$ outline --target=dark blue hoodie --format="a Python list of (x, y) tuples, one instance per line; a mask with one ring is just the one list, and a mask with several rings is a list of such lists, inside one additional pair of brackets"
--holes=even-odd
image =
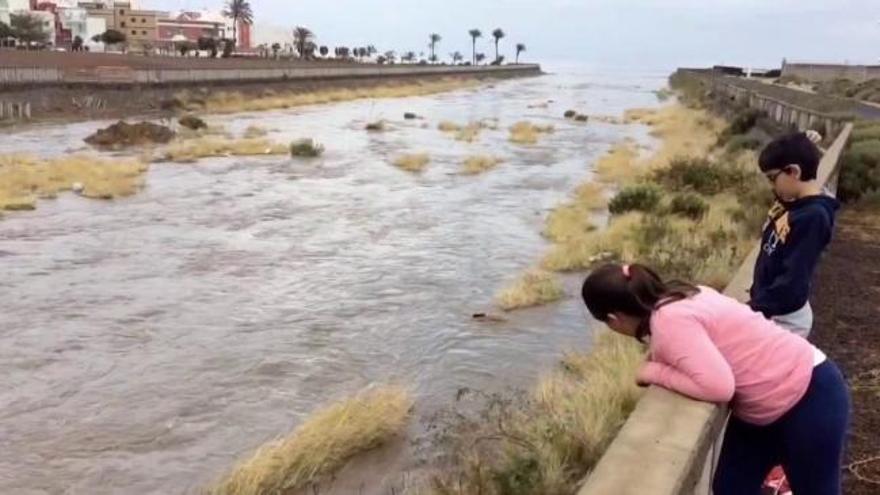
[(821, 254), (831, 239), (836, 212), (840, 205), (837, 199), (822, 195), (807, 197), (786, 203), (777, 202), (771, 210), (761, 239), (761, 250), (755, 266), (753, 284), (750, 291), (750, 307), (768, 317), (788, 314), (797, 311), (808, 302), (813, 274)]

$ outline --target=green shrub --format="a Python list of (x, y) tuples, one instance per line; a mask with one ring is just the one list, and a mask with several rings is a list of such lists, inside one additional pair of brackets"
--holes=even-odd
[(704, 195), (710, 196), (726, 190), (735, 189), (744, 181), (744, 174), (735, 169), (730, 169), (714, 164), (706, 158), (696, 158), (680, 157), (672, 160), (668, 167), (656, 171), (654, 175), (655, 180), (673, 190), (682, 190), (689, 189)]
[(638, 184), (640, 185), (629, 186), (619, 191), (609, 203), (608, 207), (610, 213), (615, 215), (624, 213), (630, 211), (636, 211), (649, 212), (654, 211), (660, 202), (662, 195), (662, 191), (656, 186), (649, 184)]
[(854, 143), (862, 141), (876, 140), (880, 140), (880, 123), (875, 123), (871, 124), (860, 124), (855, 127), (851, 135), (850, 142)]
[(727, 140), (726, 149), (729, 153), (735, 153), (744, 150), (757, 150), (762, 144), (760, 140), (756, 138), (743, 135), (736, 135)]
[(756, 124), (758, 120), (766, 115), (765, 111), (749, 108), (738, 110), (731, 120), (729, 125), (719, 134), (716, 146), (725, 146), (730, 140), (736, 136), (745, 134), (751, 130)]
[(700, 219), (709, 211), (709, 204), (699, 195), (692, 193), (684, 193), (675, 195), (670, 203), (669, 210), (671, 213), (687, 217), (696, 220)]
[(851, 202), (859, 200), (864, 194), (874, 190), (880, 189), (880, 139), (853, 142), (844, 154), (838, 190), (838, 197), (845, 202)]

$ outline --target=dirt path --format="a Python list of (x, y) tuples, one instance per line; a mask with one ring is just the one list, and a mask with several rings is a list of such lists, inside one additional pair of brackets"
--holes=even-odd
[(813, 340), (842, 367), (852, 388), (853, 402), (853, 418), (847, 464), (871, 459), (875, 460), (852, 466), (846, 470), (844, 492), (848, 495), (875, 495), (880, 493), (880, 325), (880, 208), (876, 208), (871, 211), (847, 210), (840, 217), (835, 239), (821, 263), (815, 283), (814, 303), (816, 322)]

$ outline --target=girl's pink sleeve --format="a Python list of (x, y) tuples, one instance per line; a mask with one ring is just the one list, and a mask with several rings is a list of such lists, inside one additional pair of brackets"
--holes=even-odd
[(652, 353), (651, 361), (645, 363), (638, 373), (638, 380), (643, 383), (658, 385), (698, 400), (719, 403), (729, 402), (734, 395), (735, 385), (734, 375), (728, 363), (711, 340), (702, 324), (692, 315), (667, 310), (656, 313), (652, 319), (651, 349)]

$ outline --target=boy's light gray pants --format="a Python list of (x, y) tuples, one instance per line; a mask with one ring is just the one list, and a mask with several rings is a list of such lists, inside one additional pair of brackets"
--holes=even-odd
[(808, 301), (802, 308), (794, 312), (784, 315), (772, 316), (772, 320), (784, 328), (806, 339), (809, 337), (812, 328), (813, 320), (813, 311)]

